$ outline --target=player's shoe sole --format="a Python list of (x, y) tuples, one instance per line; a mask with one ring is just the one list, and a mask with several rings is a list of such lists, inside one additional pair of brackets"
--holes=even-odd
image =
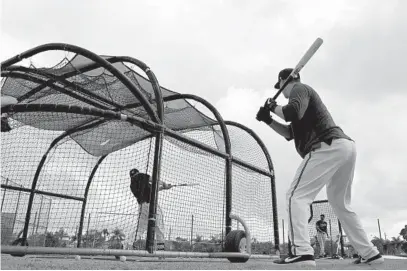
[(302, 269), (315, 269), (316, 267), (314, 256), (310, 255), (301, 255), (297, 256), (294, 256), (288, 257), (284, 259), (275, 260), (274, 263), (283, 265), (292, 266), (298, 267)]
[(384, 263), (384, 259), (380, 254), (376, 254), (378, 255), (372, 257), (368, 259), (366, 259), (360, 258), (353, 262), (355, 264), (362, 264), (375, 265), (382, 264)]

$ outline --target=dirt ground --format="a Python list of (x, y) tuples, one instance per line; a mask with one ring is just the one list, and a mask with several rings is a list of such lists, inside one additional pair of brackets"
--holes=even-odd
[[(13, 257), (9, 255), (2, 254), (1, 259), (1, 270), (30, 270), (34, 269), (63, 270), (76, 270), (80, 269), (91, 270), (110, 270), (108, 269), (119, 270), (141, 269), (148, 270), (156, 269), (177, 270), (227, 270), (231, 269), (256, 270), (272, 270), (293, 269), (293, 266), (288, 266), (276, 265), (270, 260), (251, 259), (245, 263), (231, 263), (226, 259), (191, 259), (169, 258), (165, 259), (138, 257), (127, 257), (127, 261), (123, 262), (112, 257), (82, 257), (79, 261), (72, 256), (62, 256), (54, 255), (50, 256), (44, 255), (34, 255), (22, 257)], [(317, 269), (322, 270), (373, 270), (377, 269), (382, 270), (407, 270), (407, 258), (388, 257), (383, 265), (376, 266), (360, 265), (353, 265), (349, 259), (340, 260), (324, 259), (317, 260)]]

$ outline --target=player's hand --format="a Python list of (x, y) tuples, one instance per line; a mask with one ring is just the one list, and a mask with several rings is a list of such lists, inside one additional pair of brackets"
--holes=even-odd
[(264, 106), (266, 108), (272, 112), (274, 113), (274, 111), (277, 106), (277, 102), (273, 99), (272, 98), (268, 98), (265, 103)]
[(260, 108), (256, 116), (256, 120), (264, 122), (269, 125), (270, 124), (274, 121), (273, 120), (268, 109), (264, 107), (260, 107)]

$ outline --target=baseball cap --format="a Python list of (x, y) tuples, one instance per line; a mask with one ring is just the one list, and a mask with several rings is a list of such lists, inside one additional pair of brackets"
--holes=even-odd
[[(280, 89), (280, 77), (282, 80), (286, 80), (289, 76), (293, 70), (292, 68), (288, 68), (281, 70), (278, 75), (278, 81), (275, 85), (274, 87), (277, 89)], [(300, 77), (299, 73), (297, 76), (298, 80)]]
[(130, 172), (130, 177), (131, 177), (137, 174), (138, 173), (140, 172), (138, 170), (134, 168), (135, 169), (131, 169)]

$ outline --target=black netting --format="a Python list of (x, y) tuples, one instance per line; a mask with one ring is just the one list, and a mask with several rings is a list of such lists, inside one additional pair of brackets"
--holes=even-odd
[[(12, 96), (21, 100), (20, 103), (57, 104), (74, 105), (88, 107), (97, 107), (120, 111), (126, 114), (149, 119), (147, 112), (135, 95), (119, 80), (106, 70), (97, 66), (94, 62), (87, 58), (76, 54), (71, 60), (65, 59), (52, 68), (38, 68), (30, 66), (31, 70), (26, 70), (22, 73), (44, 81), (54, 80), (55, 87), (32, 82), (26, 79), (8, 78), (3, 82), (2, 95)], [(212, 125), (215, 121), (194, 108), (190, 103), (183, 99), (165, 102), (164, 121), (169, 128), (181, 131)], [(156, 104), (154, 91), (151, 82), (131, 69), (122, 62), (117, 62), (112, 65), (126, 75), (149, 102), (152, 108), (156, 111)], [(35, 127), (43, 129), (50, 129), (49, 123), (42, 123), (40, 118), (35, 123)], [(162, 97), (167, 97), (177, 93), (161, 87)], [(81, 72), (83, 68), (89, 67), (91, 65), (95, 65), (93, 70)], [(68, 125), (61, 123), (60, 125), (54, 124), (59, 130)], [(25, 124), (32, 125), (32, 121)], [(104, 56), (105, 60), (111, 57)], [(49, 74), (45, 76), (40, 73)]]
[(83, 148), (93, 155), (100, 156), (108, 154), (133, 144), (147, 137), (152, 136), (149, 132), (127, 122), (115, 121), (108, 121), (94, 128), (73, 134), (71, 137)]
[(97, 117), (92, 116), (88, 115), (74, 114), (69, 114), (54, 112), (26, 112), (22, 113), (15, 113), (7, 119), (10, 121), (16, 120), (23, 124), (43, 130), (62, 131), (66, 131), (84, 124), (97, 119)]
[[(25, 130), (34, 134), (36, 133), (41, 134), (41, 130), (64, 131), (86, 124), (89, 125), (93, 123), (97, 124), (96, 126), (70, 134), (71, 138), (88, 153), (94, 156), (102, 156), (126, 147), (152, 135), (151, 133), (139, 127), (126, 122), (112, 120), (108, 121), (92, 116), (71, 113), (45, 112), (26, 112), (24, 113), (16, 113), (9, 117), (8, 119), (12, 126), (11, 134), (15, 134), (17, 138), (26, 133)], [(60, 133), (57, 132), (47, 134), (53, 139)], [(14, 129), (22, 124), (26, 124), (30, 125), (22, 128)]]
[(27, 80), (15, 78), (4, 78), (3, 81), (2, 79), (3, 83), (1, 90), (1, 94), (4, 95), (11, 96), (17, 98), (17, 99), (25, 94), (34, 88), (36, 88), (39, 84)]
[[(2, 236), (12, 236), (1, 241), (6, 244), (20, 236), (25, 222), (31, 188), (35, 177), (37, 182), (28, 230), (28, 243), (34, 246), (74, 247), (78, 245), (77, 238), (82, 237), (82, 247), (140, 249), (145, 249), (149, 206), (139, 205), (130, 190), (129, 170), (135, 168), (152, 176), (155, 144), (154, 134), (130, 122), (133, 118), (119, 120), (119, 112), (129, 116), (150, 119), (144, 107), (132, 92), (119, 80), (109, 72), (86, 57), (76, 55), (71, 59), (65, 58), (52, 68), (19, 68), (15, 75), (32, 76), (21, 79), (9, 77), (2, 81), (2, 94), (16, 97), (21, 104), (40, 104), (23, 109), (8, 112), (4, 116), (12, 128), (10, 132), (2, 132), (2, 228)], [(225, 233), (226, 199), (226, 178), (225, 141), (219, 125), (214, 119), (200, 112), (185, 99), (164, 102), (164, 123), (166, 127), (222, 153), (216, 155), (204, 148), (164, 133), (160, 179), (173, 184), (187, 184), (159, 192), (156, 232), (156, 240), (165, 242), (165, 250), (206, 252), (221, 251)], [(232, 167), (232, 212), (244, 219), (252, 233), (253, 253), (270, 254), (276, 241), (274, 237), (272, 194), (270, 177), (253, 171), (235, 162)], [(242, 128), (227, 124), (231, 142), (232, 156), (267, 172), (269, 168), (264, 152), (252, 136)], [(112, 64), (133, 83), (157, 113), (156, 100), (151, 82), (121, 62)], [(161, 87), (162, 96), (166, 98), (177, 93)], [(30, 82), (37, 80), (56, 83), (52, 85)], [(232, 229), (242, 229), (240, 224), (233, 221)]]

